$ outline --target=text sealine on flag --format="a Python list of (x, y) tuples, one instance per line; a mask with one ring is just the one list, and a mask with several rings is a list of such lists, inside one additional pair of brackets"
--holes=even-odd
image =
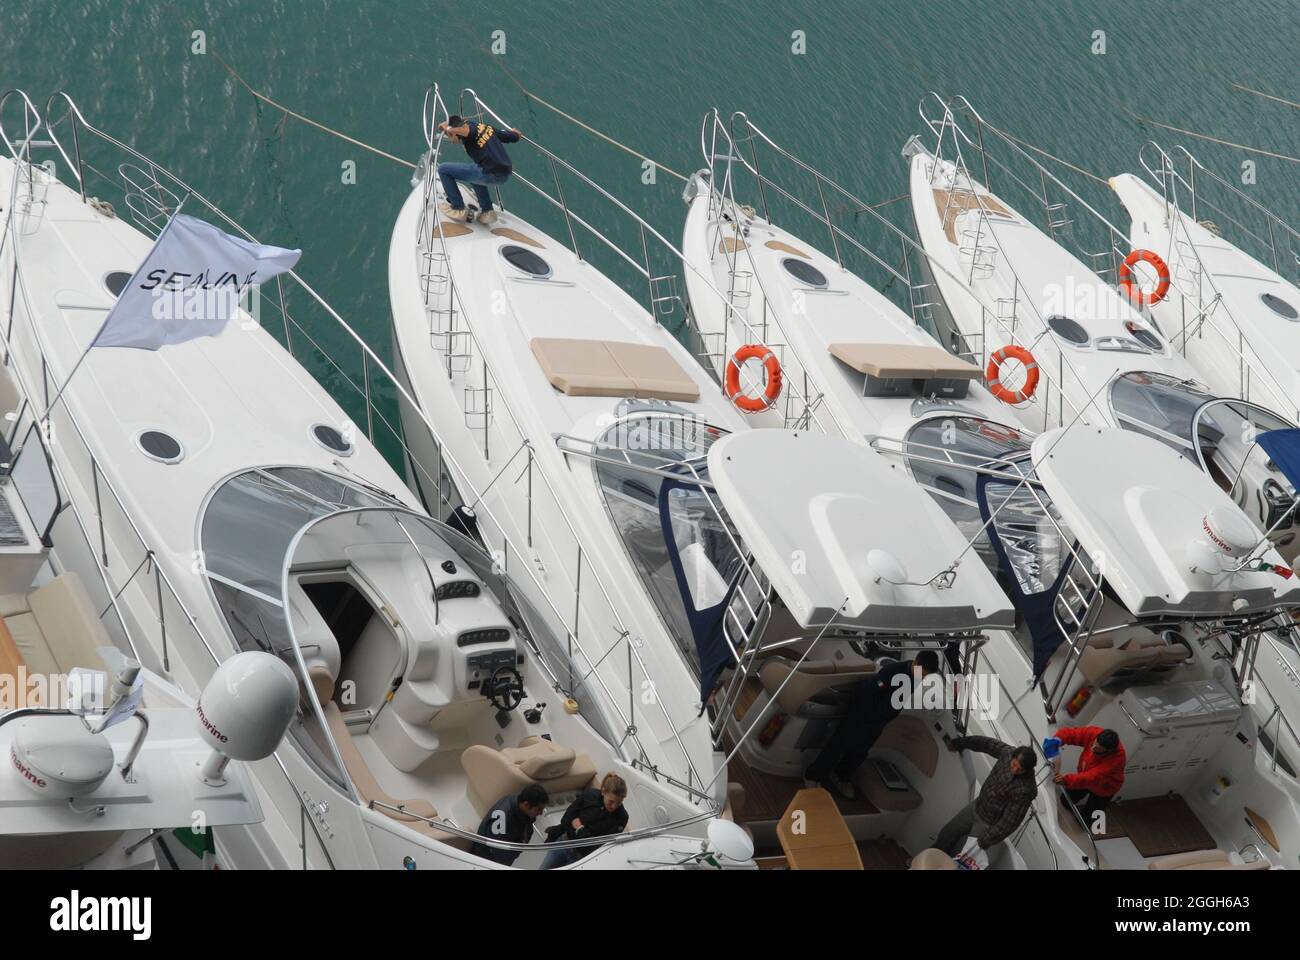
[(127, 347), (152, 350), (219, 333), (236, 311), (241, 297), (251, 288), (295, 267), (302, 251), (255, 243), (230, 235), (201, 219), (177, 213), (169, 220), (148, 255), (119, 296), (91, 346), (96, 347)]

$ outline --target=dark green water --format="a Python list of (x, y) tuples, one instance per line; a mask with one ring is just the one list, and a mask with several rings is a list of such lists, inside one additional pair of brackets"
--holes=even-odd
[[(707, 109), (744, 110), (772, 135), (867, 200), (888, 200), (907, 189), (899, 146), (920, 127), (915, 108), (925, 90), (965, 94), (994, 124), (1103, 176), (1136, 169), (1136, 149), (1149, 137), (1188, 144), (1207, 165), (1232, 174), (1247, 157), (1258, 163), (1253, 195), (1292, 222), (1300, 219), (1300, 165), (1146, 128), (1120, 109), (1117, 100), (1143, 116), (1279, 153), (1300, 156), (1300, 109), (1233, 89), (1233, 81), (1300, 102), (1300, 0), (992, 0), (988, 2), (859, 0), (720, 2), (433, 3), (414, 0), (219, 0), (126, 3), (113, 0), (0, 0), (0, 87), (23, 87), (41, 104), (53, 90), (68, 90), (90, 120), (187, 179), (264, 241), (305, 248), (299, 270), (381, 353), (388, 356), (387, 258), (392, 221), (409, 188), (409, 171), (264, 108), (221, 67), (215, 51), (256, 87), (296, 110), (412, 161), (422, 150), (420, 110), (425, 88), (436, 79), (449, 91), (471, 85), (508, 120), (580, 167), (677, 241), (684, 213), (678, 180), (661, 172), (654, 185), (642, 184), (642, 164), (526, 99), (520, 85), (683, 174), (700, 167), (699, 123)], [(546, 175), (522, 143), (512, 150), (520, 172)], [(1114, 220), (1123, 216), (1105, 190), (1082, 181)], [(623, 244), (637, 242), (635, 230), (611, 222), (610, 235)], [(209, 55), (191, 53), (191, 29), (205, 30)], [(493, 30), (505, 30), (505, 55), (489, 53)], [(793, 30), (805, 31), (806, 54), (791, 53)], [(1106, 31), (1106, 54), (1091, 52), (1094, 30)], [(343, 184), (341, 164), (356, 161), (356, 184)], [(533, 217), (539, 202), (523, 195), (520, 210)]]

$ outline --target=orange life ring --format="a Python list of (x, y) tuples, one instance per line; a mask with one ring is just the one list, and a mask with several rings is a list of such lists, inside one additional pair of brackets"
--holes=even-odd
[[(1170, 286), (1170, 274), (1168, 266), (1160, 256), (1150, 250), (1136, 249), (1125, 258), (1118, 271), (1120, 288), (1136, 303), (1143, 305), (1152, 305), (1165, 298)], [(1154, 291), (1150, 293), (1143, 291), (1136, 283), (1133, 277), (1133, 266), (1140, 261), (1148, 263), (1157, 271), (1158, 282)]]
[[(1040, 372), (1035, 359), (1029, 349), (1013, 344), (1001, 348), (993, 353), (990, 357), (985, 376), (988, 388), (994, 397), (1008, 404), (1015, 404), (1023, 402), (1033, 396), (1040, 378)], [(1012, 391), (1000, 383), (1000, 366), (1009, 358), (1017, 359), (1024, 365), (1026, 372), (1025, 384), (1017, 391)]]
[[(728, 362), (725, 377), (725, 387), (727, 396), (739, 410), (749, 413), (762, 412), (770, 407), (779, 396), (782, 388), (782, 373), (779, 360), (769, 348), (761, 344), (749, 344), (739, 348)], [(761, 359), (766, 373), (766, 384), (762, 396), (752, 396), (741, 391), (740, 380), (740, 367), (749, 359)]]

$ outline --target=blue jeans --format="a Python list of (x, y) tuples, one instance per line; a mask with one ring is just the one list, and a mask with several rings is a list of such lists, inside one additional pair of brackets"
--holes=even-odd
[(448, 203), (456, 210), (464, 209), (464, 203), (456, 181), (462, 182), (471, 186), (477, 199), (480, 210), (485, 212), (493, 209), (493, 202), (488, 187), (504, 183), (510, 174), (487, 174), (475, 163), (458, 163), (447, 162), (438, 164), (437, 171)]
[(587, 852), (589, 848), (556, 848), (548, 852), (542, 864), (541, 869), (548, 870), (562, 867), (577, 861)]

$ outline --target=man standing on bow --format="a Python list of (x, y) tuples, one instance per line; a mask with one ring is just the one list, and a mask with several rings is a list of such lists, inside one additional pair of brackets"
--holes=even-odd
[(465, 120), (456, 114), (438, 125), (453, 142), (463, 143), (472, 163), (443, 162), (436, 167), (446, 198), (441, 207), (442, 213), (453, 221), (465, 222), (468, 216), (458, 183), (464, 183), (472, 187), (479, 205), (478, 222), (488, 225), (497, 219), (489, 187), (498, 186), (506, 182), (512, 172), (512, 163), (502, 144), (520, 141), (521, 135), (518, 130), (498, 129), (487, 123)]

